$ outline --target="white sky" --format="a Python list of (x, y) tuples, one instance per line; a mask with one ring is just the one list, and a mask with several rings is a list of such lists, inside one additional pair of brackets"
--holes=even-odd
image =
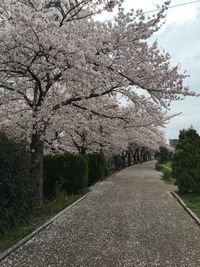
[[(172, 63), (175, 64), (180, 63), (184, 71), (185, 69), (190, 76), (185, 82), (186, 85), (189, 85), (191, 90), (200, 93), (200, 2), (169, 9), (167, 12), (166, 22), (160, 31), (155, 34), (152, 39), (157, 39), (159, 46), (169, 52), (172, 57)], [(180, 129), (190, 127), (191, 125), (200, 132), (200, 98), (187, 97), (185, 100), (172, 103), (171, 108), (171, 113), (177, 113), (182, 112), (182, 114), (172, 120), (166, 128), (165, 133), (168, 138), (177, 138)], [(137, 9), (142, 9), (145, 11), (155, 10), (157, 4), (161, 4), (165, 1), (159, 0), (125, 0), (124, 6), (127, 11), (132, 8)], [(171, 0), (171, 6), (193, 1), (191, 0)], [(104, 14), (100, 16), (102, 20), (111, 18), (111, 14)]]

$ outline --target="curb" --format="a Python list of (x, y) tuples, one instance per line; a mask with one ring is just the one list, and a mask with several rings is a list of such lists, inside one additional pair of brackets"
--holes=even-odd
[(86, 195), (83, 196), (69, 206), (64, 209), (61, 211), (56, 215), (46, 222), (39, 227), (31, 233), (24, 238), (19, 241), (14, 245), (10, 248), (4, 252), (2, 254), (0, 257), (0, 262), (4, 260), (6, 258), (12, 253), (22, 246), (28, 241), (32, 238), (38, 233), (42, 231), (44, 229), (50, 225), (58, 218), (63, 214), (69, 209), (70, 209), (81, 201), (85, 198), (86, 198), (87, 194), (86, 192)]
[(181, 205), (185, 210), (194, 220), (199, 227), (200, 225), (200, 220), (193, 212), (190, 208), (188, 208), (181, 198), (174, 192), (170, 192), (173, 196)]

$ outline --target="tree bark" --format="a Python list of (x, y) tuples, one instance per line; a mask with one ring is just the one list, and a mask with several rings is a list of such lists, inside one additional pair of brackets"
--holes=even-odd
[(126, 159), (127, 153), (128, 152), (124, 151), (121, 153), (122, 163), (122, 167), (125, 168), (126, 166)]
[(44, 141), (41, 141), (41, 137), (40, 134), (37, 133), (32, 135), (30, 148), (31, 152), (31, 169), (30, 173), (33, 187), (35, 197), (35, 201), (39, 207), (42, 203), (43, 199), (43, 165), (44, 145)]
[(122, 156), (122, 165), (124, 169), (126, 166), (125, 162), (126, 158), (125, 156)]
[(83, 146), (81, 146), (80, 151), (81, 151), (80, 154), (84, 156), (85, 154), (86, 156), (86, 148)]
[(131, 166), (131, 154), (132, 153), (128, 152), (128, 166)]
[(139, 154), (139, 148), (137, 148), (135, 152), (136, 154), (136, 162), (139, 162), (140, 159)]
[(115, 170), (118, 170), (118, 160), (117, 155), (114, 155), (114, 160)]

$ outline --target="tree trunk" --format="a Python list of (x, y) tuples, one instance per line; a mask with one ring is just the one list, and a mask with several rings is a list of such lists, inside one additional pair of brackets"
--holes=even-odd
[(35, 200), (38, 206), (39, 206), (42, 204), (43, 196), (43, 165), (44, 145), (44, 141), (41, 141), (40, 135), (37, 133), (32, 135), (30, 148), (31, 150), (31, 179), (32, 181), (35, 198)]
[(125, 162), (126, 158), (125, 156), (122, 156), (122, 167), (125, 168), (126, 166)]
[(115, 170), (118, 170), (118, 164), (117, 155), (114, 155), (114, 160)]
[(126, 166), (126, 159), (127, 153), (126, 152), (122, 152), (121, 154), (122, 162), (122, 167), (125, 168)]
[(128, 166), (131, 166), (131, 154), (132, 153), (128, 152)]
[(83, 145), (81, 148), (81, 155), (84, 155), (82, 156), (86, 155), (86, 149)]
[(136, 150), (131, 150), (131, 154), (133, 159), (133, 164), (137, 163), (136, 162)]
[(144, 159), (145, 155), (145, 149), (146, 148), (142, 147), (140, 153), (140, 161), (145, 161), (145, 157)]
[(139, 154), (139, 148), (137, 148), (135, 152), (136, 154), (136, 162), (139, 162), (140, 159)]

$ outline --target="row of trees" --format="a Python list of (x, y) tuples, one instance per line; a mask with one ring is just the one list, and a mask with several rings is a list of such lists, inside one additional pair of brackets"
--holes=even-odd
[[(107, 175), (128, 165), (133, 164), (134, 159), (136, 161), (148, 159), (150, 155), (149, 151), (146, 148), (142, 147), (135, 150), (128, 151), (131, 153), (128, 157), (125, 153), (122, 155), (118, 154), (110, 158), (106, 158), (103, 153), (99, 153), (95, 152), (84, 155), (68, 152), (45, 155), (44, 158), (43, 183), (43, 199), (45, 203), (49, 201), (54, 204), (62, 202), (69, 196), (76, 194), (83, 194), (88, 187), (101, 180)], [(33, 182), (30, 178), (30, 154), (26, 149), (25, 142), (16, 142), (1, 133), (0, 136), (0, 219), (0, 235), (29, 220), (30, 216), (38, 215), (42, 211), (35, 201), (35, 193), (33, 190)]]
[[(35, 198), (32, 184), (33, 182), (30, 178), (30, 153), (27, 151), (23, 142), (17, 143), (3, 134), (0, 133), (0, 219), (0, 236), (15, 227), (29, 221), (30, 216), (37, 216), (43, 211), (42, 207), (38, 207)], [(64, 200), (70, 196), (84, 193), (87, 189), (87, 187), (104, 178), (108, 171), (105, 156), (101, 153), (91, 153), (84, 156), (77, 153), (72, 153), (66, 152), (61, 154), (57, 154), (45, 155), (44, 159), (43, 186), (43, 199), (45, 202), (43, 208), (47, 205), (51, 211), (51, 206), (52, 204), (54, 209), (62, 203), (64, 203)]]
[[(43, 169), (43, 156), (45, 152), (56, 152), (76, 149), (81, 154), (92, 151), (103, 151), (107, 154), (113, 153), (129, 156), (135, 151), (133, 157), (137, 157), (138, 147), (144, 147), (149, 154), (156, 150), (165, 141), (160, 129), (169, 119), (166, 114), (170, 101), (179, 99), (179, 95), (193, 95), (183, 84), (183, 79), (187, 76), (179, 72), (178, 66), (171, 67), (169, 54), (160, 51), (156, 43), (150, 46), (147, 41), (160, 27), (169, 2), (166, 2), (154, 16), (146, 18), (141, 10), (125, 13), (122, 5), (124, 0), (115, 1), (107, 0), (10, 0), (0, 2), (0, 28), (0, 126), (2, 131), (18, 140), (25, 141), (31, 154), (31, 165), (30, 172), (37, 202), (40, 206), (42, 201)], [(98, 22), (95, 16), (103, 11), (111, 11), (115, 8), (119, 11), (112, 22)]]

